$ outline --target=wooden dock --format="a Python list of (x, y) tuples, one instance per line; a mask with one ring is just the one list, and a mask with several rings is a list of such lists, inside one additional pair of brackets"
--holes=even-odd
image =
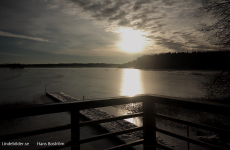
[(53, 93), (46, 93), (47, 96), (58, 102), (65, 102), (76, 101), (80, 99), (77, 99), (62, 92), (57, 92)]

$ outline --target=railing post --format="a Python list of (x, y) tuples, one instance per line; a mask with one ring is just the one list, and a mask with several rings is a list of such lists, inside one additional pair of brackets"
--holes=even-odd
[[(189, 137), (189, 126), (187, 124), (187, 137)], [(187, 150), (190, 150), (190, 144), (188, 140), (187, 145), (188, 146)]]
[(144, 145), (144, 150), (155, 150), (156, 148), (156, 132), (155, 128), (156, 126), (155, 109), (155, 103), (153, 99), (151, 98), (147, 99), (149, 100), (144, 100), (143, 103), (143, 134), (144, 142), (143, 147)]
[(80, 139), (80, 133), (79, 118), (79, 109), (75, 108), (77, 109), (72, 109), (71, 112), (71, 150), (80, 150), (80, 145), (79, 141)]

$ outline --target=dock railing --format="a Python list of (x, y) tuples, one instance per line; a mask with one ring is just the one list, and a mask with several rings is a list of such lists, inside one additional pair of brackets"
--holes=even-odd
[[(0, 142), (4, 141), (30, 136), (52, 132), (64, 130), (71, 129), (71, 140), (63, 146), (43, 148), (46, 149), (55, 149), (72, 146), (71, 147), (72, 150), (80, 150), (80, 144), (89, 142), (121, 134), (123, 134), (140, 130), (143, 130), (143, 139), (138, 140), (133, 142), (124, 144), (107, 149), (112, 150), (143, 144), (143, 150), (152, 150), (157, 148), (155, 147), (160, 147), (169, 150), (173, 149), (161, 144), (156, 141), (156, 134), (157, 132), (165, 134), (206, 148), (210, 149), (221, 150), (226, 150), (230, 148), (224, 148), (185, 136), (184, 136), (165, 130), (156, 127), (156, 118), (160, 118), (183, 124), (189, 126), (203, 129), (220, 133), (227, 135), (230, 135), (230, 131), (198, 123), (186, 121), (169, 116), (164, 115), (156, 113), (156, 104), (161, 104), (189, 109), (196, 110), (204, 112), (209, 112), (219, 114), (226, 115), (230, 114), (230, 106), (220, 104), (198, 101), (184, 100), (186, 99), (168, 97), (156, 95), (138, 95), (133, 97), (122, 97), (102, 99), (90, 100), (71, 102), (56, 103), (48, 104), (43, 104), (35, 105), (23, 108), (8, 109), (0, 110), (0, 118), (3, 119), (32, 116), (62, 112), (70, 112), (71, 116), (71, 123), (66, 125), (31, 131), (20, 133), (20, 132), (12, 134), (4, 135), (0, 135)], [(137, 102), (142, 102), (142, 108), (143, 112), (134, 114), (98, 120), (95, 120), (83, 122), (79, 122), (80, 110), (101, 107), (126, 104), (133, 103)], [(104, 134), (85, 139), (80, 139), (80, 127), (84, 126), (93, 125), (106, 122), (135, 117), (139, 116), (143, 116), (143, 126), (116, 132)]]

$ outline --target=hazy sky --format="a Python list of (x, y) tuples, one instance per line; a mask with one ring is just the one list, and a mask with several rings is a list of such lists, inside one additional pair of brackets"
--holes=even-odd
[(199, 50), (202, 51), (215, 49), (205, 39), (203, 34), (196, 30), (200, 22), (207, 20), (207, 16), (202, 16), (199, 9), (202, 0), (108, 0), (0, 0), (0, 63), (90, 63), (96, 62), (103, 63), (125, 63), (145, 54)]

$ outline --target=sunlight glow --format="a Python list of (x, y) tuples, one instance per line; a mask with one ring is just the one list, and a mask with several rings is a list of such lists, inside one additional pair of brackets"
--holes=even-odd
[(121, 91), (121, 95), (129, 96), (131, 97), (142, 93), (142, 91), (140, 79), (140, 71), (136, 69), (124, 69), (123, 72), (123, 78)]
[(121, 39), (122, 39), (120, 43), (118, 43), (118, 45), (123, 51), (131, 53), (138, 52), (142, 50), (143, 50), (143, 49), (145, 45), (145, 39), (143, 35), (145, 34), (143, 32), (139, 30), (135, 30), (128, 28), (121, 28), (119, 31), (119, 32), (121, 35)]

